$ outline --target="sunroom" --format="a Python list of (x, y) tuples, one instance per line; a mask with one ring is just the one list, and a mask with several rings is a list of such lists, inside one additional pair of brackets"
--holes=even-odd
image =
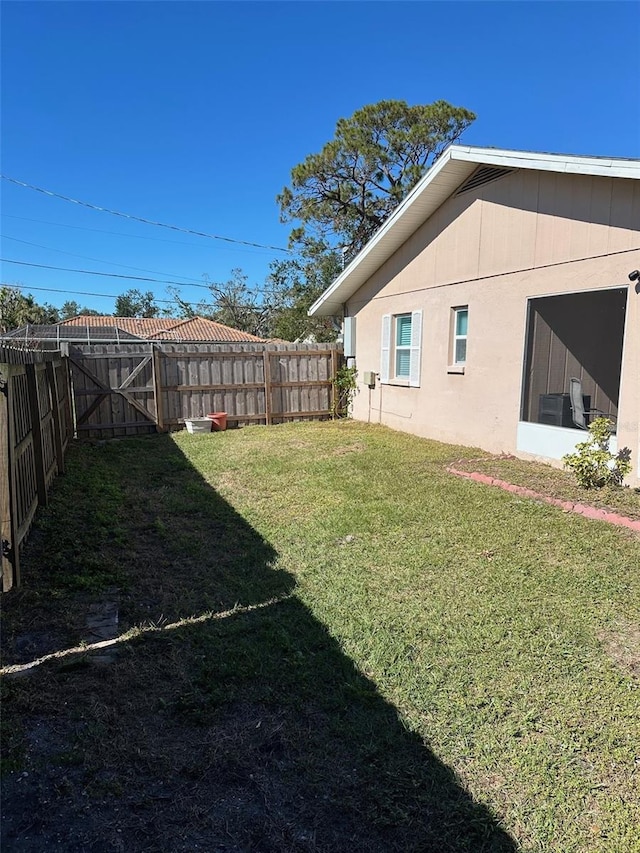
[(617, 450), (616, 436), (627, 297), (627, 288), (613, 288), (533, 298), (529, 300), (525, 347), (520, 419), (518, 426), (517, 450), (552, 459), (560, 459), (585, 438), (585, 432), (594, 417), (608, 416), (614, 424), (611, 448)]

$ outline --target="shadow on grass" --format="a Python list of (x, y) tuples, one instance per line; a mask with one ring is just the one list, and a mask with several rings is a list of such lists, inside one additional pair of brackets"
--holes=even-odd
[[(3, 843), (13, 851), (117, 851), (361, 851), (474, 851), (515, 851), (515, 845), (486, 808), (474, 800), (422, 741), (404, 728), (395, 710), (342, 652), (327, 630), (296, 597), (294, 577), (273, 567), (278, 554), (201, 476), (168, 436), (76, 448), (23, 557), (25, 589), (8, 595), (4, 604), (5, 665), (54, 649), (61, 638), (78, 641), (88, 603), (108, 599), (119, 603), (121, 630), (153, 621), (158, 631), (123, 642), (111, 665), (99, 665), (86, 654), (38, 666), (29, 677), (5, 679), (4, 742), (8, 769), (3, 783)], [(161, 630), (164, 623), (240, 605), (256, 605), (277, 599), (261, 608)]]

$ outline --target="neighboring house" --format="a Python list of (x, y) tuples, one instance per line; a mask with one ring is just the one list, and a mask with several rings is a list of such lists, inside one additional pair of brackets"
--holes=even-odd
[(615, 418), (618, 430), (611, 446), (631, 447), (633, 468), (630, 481), (639, 480), (640, 422), (640, 160), (571, 156), (453, 146), (447, 149), (378, 232), (309, 310), (311, 316), (342, 314), (345, 318), (345, 355), (355, 356), (359, 383), (353, 406), (353, 417), (439, 440), (557, 462), (585, 436), (576, 399)]
[(2, 335), (0, 339), (13, 341), (25, 345), (40, 345), (47, 348), (56, 347), (62, 342), (81, 344), (108, 343), (132, 343), (138, 341), (152, 341), (203, 343), (263, 343), (267, 340), (201, 317), (196, 317), (183, 320), (155, 318), (140, 318), (80, 315), (51, 325), (27, 325)]

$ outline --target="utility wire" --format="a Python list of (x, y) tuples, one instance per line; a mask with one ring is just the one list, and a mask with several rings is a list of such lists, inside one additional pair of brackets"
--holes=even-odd
[[(0, 287), (5, 287), (10, 289), (14, 289), (26, 291), (34, 291), (60, 293), (67, 295), (74, 295), (88, 296), (98, 298), (117, 299), (119, 295), (97, 293), (93, 292), (79, 291), (34, 286), (22, 284), (18, 284), (0, 283)], [(179, 303), (187, 306), (197, 308), (201, 306), (203, 301), (206, 303), (206, 299), (200, 302), (189, 302), (179, 297)], [(168, 299), (156, 298), (154, 294), (154, 302), (166, 304), (174, 304), (178, 302), (178, 298)], [(273, 295), (276, 291), (260, 291), (260, 295)]]
[[(158, 271), (135, 267), (101, 259), (97, 259), (93, 257), (80, 255), (56, 248), (44, 246), (6, 235), (0, 235), (1, 239), (6, 239), (30, 246), (35, 247), (49, 251), (53, 251), (74, 257), (117, 266), (134, 270), (148, 272), (156, 274), (168, 274), (175, 275), (179, 278), (187, 279), (185, 285), (198, 281), (190, 277), (180, 276), (179, 274), (165, 273)], [(203, 286), (199, 281), (197, 286)]]
[(74, 269), (20, 261), (4, 258), (0, 258), (0, 262), (32, 267), (76, 273), (131, 280), (172, 285), (183, 287), (201, 287), (209, 290), (209, 285), (199, 284), (193, 284), (186, 282), (180, 282), (172, 280), (160, 280), (152, 278), (120, 274), (95, 271)]
[[(64, 223), (36, 219), (18, 216), (0, 212), (0, 216), (17, 220), (68, 228), (96, 233), (108, 234), (114, 236), (160, 242), (196, 248), (201, 248), (198, 244), (183, 241), (133, 234), (127, 234), (123, 232), (114, 232), (109, 230), (92, 228)], [(249, 252), (248, 249), (225, 247), (218, 247), (226, 251)], [(264, 251), (249, 253), (253, 254), (270, 254), (270, 252)]]
[(151, 220), (102, 207), (91, 203), (79, 200), (39, 187), (35, 186), (11, 177), (0, 174), (0, 178), (19, 186), (33, 190), (48, 196), (64, 200), (91, 209), (139, 222), (210, 239), (214, 239), (236, 244), (288, 253), (290, 250), (284, 248), (210, 234)]
[[(20, 284), (4, 284), (0, 287), (7, 287), (12, 289), (16, 289), (28, 291), (35, 291), (61, 293), (68, 295), (74, 295), (89, 296), (97, 298), (105, 298), (113, 300), (117, 299), (119, 295), (94, 293), (96, 292), (74, 291), (63, 289), (36, 287)], [(174, 304), (177, 300), (159, 299), (154, 297), (154, 301), (159, 303)], [(180, 300), (185, 305), (192, 307), (196, 307), (201, 303), (193, 303)]]

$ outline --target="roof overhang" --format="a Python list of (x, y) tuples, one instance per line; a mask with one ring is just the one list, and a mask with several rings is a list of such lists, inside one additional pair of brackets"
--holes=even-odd
[(344, 270), (313, 304), (308, 311), (309, 316), (329, 316), (342, 314), (344, 304), (443, 203), (473, 172), (479, 164), (509, 169), (526, 169), (583, 175), (640, 179), (640, 160), (553, 154), (452, 145), (447, 148), (373, 237)]

